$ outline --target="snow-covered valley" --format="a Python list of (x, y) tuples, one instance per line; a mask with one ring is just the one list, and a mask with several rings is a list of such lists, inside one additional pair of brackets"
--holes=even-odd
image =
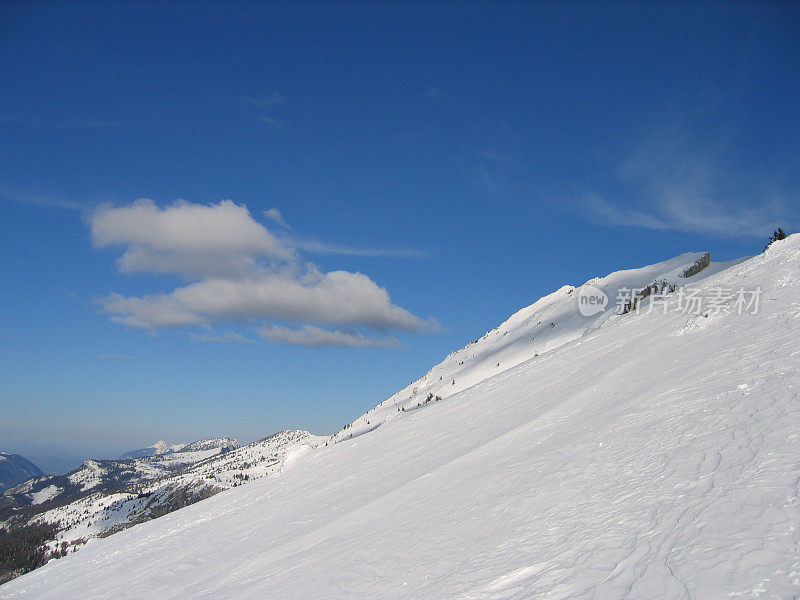
[[(0, 598), (255, 598), (411, 598), (415, 599), (644, 598), (794, 598), (800, 596), (800, 291), (800, 236), (794, 235), (753, 258), (689, 271), (705, 255), (689, 254), (645, 268), (618, 272), (577, 287), (565, 286), (512, 316), (496, 329), (448, 357), (421, 378), (328, 438), (289, 446), (276, 467), (256, 480), (103, 539), (91, 539), (85, 548), (0, 587)], [(602, 291), (611, 301), (602, 311), (586, 318), (577, 307), (587, 285)], [(658, 282), (670, 293), (641, 295), (636, 309), (621, 315), (614, 302), (625, 291), (639, 292)], [(757, 309), (736, 310), (736, 290), (759, 291)], [(696, 313), (678, 305), (689, 287), (709, 303)]]

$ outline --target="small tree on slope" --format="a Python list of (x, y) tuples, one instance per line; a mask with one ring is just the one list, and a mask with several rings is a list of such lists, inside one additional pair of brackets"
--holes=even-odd
[(765, 251), (773, 242), (785, 239), (787, 236), (785, 232), (780, 228), (775, 229), (772, 236), (770, 237), (769, 242), (765, 247)]

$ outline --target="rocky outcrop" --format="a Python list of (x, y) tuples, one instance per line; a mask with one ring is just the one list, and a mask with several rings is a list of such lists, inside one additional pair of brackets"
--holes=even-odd
[(696, 261), (688, 268), (684, 272), (679, 275), (679, 277), (684, 278), (688, 278), (693, 276), (697, 274), (703, 270), (710, 265), (711, 261), (710, 255), (707, 251), (705, 254)]

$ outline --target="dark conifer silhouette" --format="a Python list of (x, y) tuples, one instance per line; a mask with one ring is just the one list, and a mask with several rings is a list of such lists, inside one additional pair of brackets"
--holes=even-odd
[(774, 230), (773, 235), (769, 238), (769, 242), (765, 247), (765, 251), (773, 242), (785, 239), (787, 235), (782, 228), (778, 227), (778, 228)]

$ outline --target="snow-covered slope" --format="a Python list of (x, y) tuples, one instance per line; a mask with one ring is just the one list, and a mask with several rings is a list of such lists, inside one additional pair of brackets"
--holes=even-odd
[[(676, 309), (680, 289), (673, 294), (667, 312), (646, 310), (652, 298), (639, 302), (639, 310), (618, 316), (610, 310), (590, 318), (576, 316), (575, 291), (565, 287), (518, 313), (496, 331), (466, 348), (317, 448), (300, 446), (287, 457), (281, 472), (102, 540), (91, 540), (86, 548), (0, 587), (0, 598), (236, 598), (412, 598), (416, 599), (561, 598), (793, 598), (800, 595), (800, 320), (800, 236), (792, 236), (742, 264), (706, 268), (691, 281), (706, 298), (715, 298), (719, 289), (762, 289), (758, 314), (719, 309), (688, 313)], [(640, 288), (675, 275), (698, 258), (687, 256), (654, 267), (618, 273), (591, 283), (613, 292), (620, 287)]]

